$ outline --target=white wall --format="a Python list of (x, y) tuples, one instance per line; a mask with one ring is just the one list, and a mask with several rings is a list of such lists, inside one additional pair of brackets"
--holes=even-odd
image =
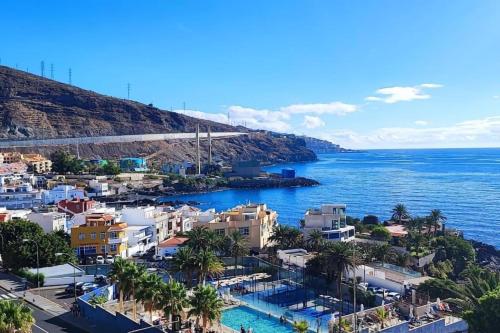
[[(66, 285), (70, 284), (74, 282), (74, 280), (73, 276), (69, 277), (64, 277), (50, 278), (46, 278), (44, 281), (44, 286), (49, 286)], [(81, 276), (76, 276), (76, 282), (94, 282), (94, 276), (92, 275), (85, 275)]]

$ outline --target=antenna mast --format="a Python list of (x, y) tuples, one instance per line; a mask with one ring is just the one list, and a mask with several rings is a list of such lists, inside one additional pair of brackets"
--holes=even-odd
[(68, 81), (69, 85), (72, 85), (72, 70), (73, 69), (69, 68), (68, 73)]

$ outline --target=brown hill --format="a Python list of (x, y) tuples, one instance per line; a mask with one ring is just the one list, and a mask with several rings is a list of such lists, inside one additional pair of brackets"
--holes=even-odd
[[(213, 131), (242, 131), (250, 133), (246, 136), (222, 140), (214, 140), (214, 156), (226, 161), (249, 159), (256, 159), (266, 163), (293, 161), (307, 161), (316, 159), (316, 155), (307, 148), (303, 139), (292, 135), (282, 135), (261, 131), (254, 131), (247, 129), (190, 117), (178, 113), (166, 111), (136, 102), (107, 96), (3, 66), (0, 66), (0, 139), (48, 138), (156, 133), (193, 132), (198, 122), (203, 132), (209, 124)], [(194, 142), (179, 141), (177, 142), (154, 142), (95, 145), (80, 146), (80, 156), (88, 158), (116, 158), (126, 156), (154, 156), (153, 160), (164, 161), (194, 160)], [(46, 154), (62, 147), (38, 147), (37, 151)], [(65, 149), (75, 150), (75, 147), (66, 147)]]

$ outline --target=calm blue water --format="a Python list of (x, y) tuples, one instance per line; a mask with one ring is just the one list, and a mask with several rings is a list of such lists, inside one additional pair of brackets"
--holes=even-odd
[[(203, 209), (213, 207), (220, 211), (248, 201), (267, 203), (270, 208), (279, 211), (279, 223), (297, 225), (307, 208), (318, 206), (323, 203), (346, 203), (349, 215), (361, 217), (367, 214), (374, 214), (384, 219), (390, 217), (390, 210), (397, 202), (405, 203), (412, 214), (419, 215), (427, 214), (431, 209), (440, 208), (448, 218), (448, 225), (463, 230), (466, 237), (476, 239), (500, 247), (500, 149), (434, 149), (432, 150), (376, 150), (359, 153), (321, 154), (317, 162), (289, 164), (285, 166), (295, 168), (298, 175), (318, 180), (322, 184), (316, 187), (300, 188), (249, 190), (232, 190), (202, 194), (171, 197), (167, 199), (194, 200), (200, 202)], [(277, 165), (266, 169), (279, 172), (284, 165)]]
[(273, 317), (269, 318), (265, 314), (244, 306), (241, 306), (232, 308), (223, 312), (221, 322), (225, 325), (237, 331), (240, 330), (242, 324), (247, 332), (249, 327), (251, 327), (254, 333), (289, 333), (294, 332), (290, 324), (284, 325), (279, 322), (279, 320)]

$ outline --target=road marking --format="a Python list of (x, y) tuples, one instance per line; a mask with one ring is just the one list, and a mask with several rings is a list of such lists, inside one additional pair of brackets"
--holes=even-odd
[(8, 296), (10, 296), (12, 298), (17, 299), (18, 297), (18, 296), (12, 293), (9, 293)]
[(10, 299), (10, 297), (4, 294), (0, 295), (0, 297), (1, 297), (6, 300)]
[(46, 333), (50, 333), (44, 329), (40, 327), (35, 324), (32, 325), (37, 328), (43, 332)]

